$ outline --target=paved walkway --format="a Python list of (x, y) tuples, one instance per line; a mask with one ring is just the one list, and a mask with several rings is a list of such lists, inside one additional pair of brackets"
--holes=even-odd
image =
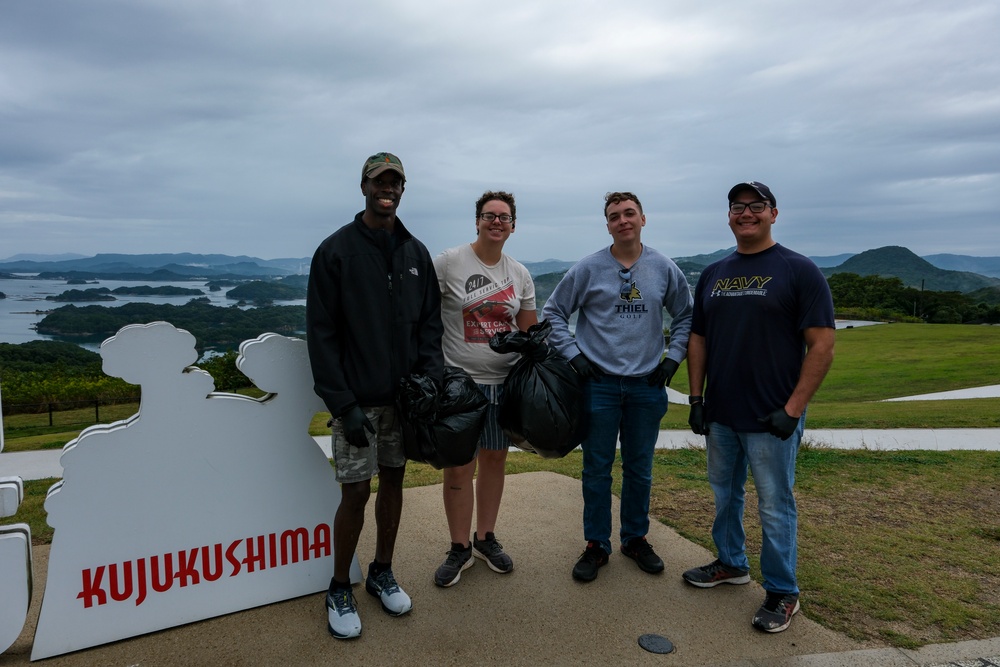
[[(866, 449), (883, 451), (904, 450), (973, 450), (1000, 451), (1000, 429), (893, 429), (883, 430), (853, 429), (835, 430), (807, 429), (803, 440), (814, 446), (823, 446), (841, 449)], [(26, 480), (53, 478), (62, 478), (62, 466), (58, 462), (63, 450), (44, 450), (28, 452), (0, 452), (0, 477), (16, 475)], [(665, 430), (660, 432), (656, 448), (669, 449), (704, 446), (704, 438), (686, 430)], [(329, 437), (316, 436), (315, 440), (327, 455), (331, 455)]]
[[(326, 633), (323, 592), (47, 659), (43, 665), (57, 667), (100, 665), (331, 665), (508, 665), (629, 665), (665, 667), (910, 667), (932, 665), (1000, 665), (1000, 639), (927, 646), (916, 651), (859, 644), (808, 619), (808, 591), (803, 597), (803, 610), (785, 633), (770, 635), (752, 630), (749, 620), (765, 594), (758, 583), (705, 590), (683, 584), (681, 570), (711, 560), (711, 554), (657, 521), (651, 524), (649, 538), (668, 563), (664, 575), (647, 575), (617, 552), (595, 582), (579, 585), (569, 575), (582, 546), (579, 525), (582, 507), (578, 481), (552, 472), (510, 475), (497, 531), (517, 565), (513, 573), (499, 576), (477, 561), (452, 589), (435, 588), (431, 577), (448, 547), (440, 485), (406, 489), (394, 571), (414, 600), (414, 612), (399, 618), (389, 618), (360, 586), (355, 588), (365, 633), (357, 640), (338, 642)], [(48, 546), (34, 549), (35, 594), (24, 631), (7, 652), (0, 654), (0, 666), (26, 667), (46, 574)], [(637, 642), (643, 634), (658, 634), (673, 642), (674, 652), (664, 655), (646, 653)], [(369, 503), (368, 520), (357, 552), (365, 564), (373, 554), (373, 504)], [(617, 523), (618, 501), (613, 498), (613, 514)]]

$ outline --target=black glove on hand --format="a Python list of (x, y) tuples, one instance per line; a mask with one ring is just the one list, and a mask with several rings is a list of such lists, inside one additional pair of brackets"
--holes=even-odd
[(604, 374), (582, 353), (575, 357), (569, 362), (576, 373), (584, 379), (596, 380)]
[(368, 447), (370, 444), (365, 433), (366, 429), (370, 434), (375, 434), (375, 429), (362, 410), (359, 406), (355, 405), (341, 416), (343, 430), (349, 444), (356, 448)]
[(787, 414), (783, 408), (779, 408), (763, 418), (759, 418), (758, 421), (766, 426), (769, 433), (786, 441), (795, 431), (798, 426), (799, 418), (793, 417)]
[(664, 358), (654, 370), (647, 377), (647, 381), (650, 386), (669, 386), (671, 380), (678, 368), (679, 364), (675, 361), (669, 358)]
[(699, 400), (690, 405), (690, 409), (688, 423), (694, 433), (707, 436), (709, 433), (709, 426), (705, 414), (703, 401)]

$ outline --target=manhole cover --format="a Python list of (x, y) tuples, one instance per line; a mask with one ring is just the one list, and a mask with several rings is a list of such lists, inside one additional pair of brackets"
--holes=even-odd
[(661, 635), (653, 634), (645, 634), (639, 637), (638, 642), (641, 647), (647, 651), (658, 654), (663, 654), (672, 653), (674, 646), (671, 641)]

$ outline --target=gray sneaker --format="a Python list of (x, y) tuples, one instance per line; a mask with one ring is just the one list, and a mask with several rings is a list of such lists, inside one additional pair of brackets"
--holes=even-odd
[(384, 571), (376, 577), (372, 577), (370, 573), (366, 580), (366, 589), (368, 593), (380, 600), (382, 608), (386, 613), (392, 616), (398, 616), (408, 613), (412, 608), (411, 598), (403, 591), (394, 578), (393, 571), (389, 569)]
[(440, 587), (449, 587), (459, 582), (461, 576), (461, 572), (473, 566), (475, 562), (472, 557), (472, 547), (471, 546), (463, 550), (450, 549), (447, 553), (446, 559), (437, 570), (434, 577), (435, 584)]
[(708, 565), (689, 569), (682, 574), (683, 579), (691, 585), (702, 588), (714, 587), (720, 584), (729, 584), (742, 585), (750, 582), (749, 571), (735, 568), (728, 566), (717, 559)]
[(759, 630), (771, 633), (781, 632), (788, 628), (794, 615), (800, 610), (799, 596), (795, 594), (786, 594), (767, 592), (765, 600), (752, 619), (752, 625)]
[(502, 546), (495, 538), (492, 533), (487, 533), (484, 540), (480, 540), (475, 532), (472, 547), (472, 552), (474, 556), (485, 561), (491, 570), (500, 573), (509, 573), (515, 568), (511, 558), (505, 553)]
[(328, 613), (328, 629), (331, 635), (338, 639), (348, 639), (358, 637), (362, 629), (353, 594), (351, 590), (339, 590), (327, 593), (326, 605)]

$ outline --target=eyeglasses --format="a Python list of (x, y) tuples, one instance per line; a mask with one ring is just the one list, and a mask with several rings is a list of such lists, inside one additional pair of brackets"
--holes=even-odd
[(731, 203), (729, 207), (730, 214), (738, 215), (742, 214), (748, 207), (752, 213), (762, 213), (771, 205), (767, 202), (760, 201), (747, 204), (745, 203)]
[(508, 214), (496, 214), (492, 212), (483, 212), (479, 217), (484, 221), (490, 223), (498, 219), (502, 223), (507, 224), (513, 221), (513, 216)]
[(626, 269), (618, 270), (619, 277), (624, 281), (620, 289), (620, 295), (622, 298), (626, 298), (630, 296), (632, 291), (632, 284), (631, 279), (632, 275), (630, 270)]

